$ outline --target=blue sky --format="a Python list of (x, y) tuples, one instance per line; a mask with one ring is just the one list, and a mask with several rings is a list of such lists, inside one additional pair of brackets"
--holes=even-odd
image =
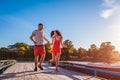
[(119, 16), (120, 11), (119, 4), (118, 0), (0, 0), (0, 47), (6, 47), (17, 42), (25, 42), (29, 44), (29, 45), (33, 45), (33, 43), (29, 40), (29, 36), (30, 36), (33, 30), (37, 29), (38, 22), (39, 23), (43, 23), (44, 25), (44, 31), (47, 38), (51, 41), (50, 36), (49, 36), (51, 31), (57, 29), (61, 31), (65, 40), (67, 39), (71, 40), (76, 48), (83, 47), (87, 49), (90, 45), (94, 43), (99, 47), (100, 43), (108, 41), (112, 42), (112, 44), (116, 46), (117, 50), (120, 50), (120, 44), (119, 46), (120, 40), (120, 33), (119, 20), (120, 14)]

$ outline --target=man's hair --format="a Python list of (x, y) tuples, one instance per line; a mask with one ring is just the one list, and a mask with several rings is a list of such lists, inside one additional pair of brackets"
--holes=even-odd
[(39, 22), (38, 26), (42, 26), (40, 25), (44, 26), (42, 25), (44, 24), (40, 23)]

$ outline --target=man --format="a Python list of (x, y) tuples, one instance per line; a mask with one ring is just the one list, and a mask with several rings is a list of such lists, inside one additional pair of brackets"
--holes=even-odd
[[(41, 66), (44, 60), (46, 52), (45, 53), (45, 48), (43, 44), (44, 39), (48, 44), (49, 42), (45, 36), (44, 35), (43, 28), (43, 24), (39, 23), (41, 24), (38, 24), (38, 29), (33, 31), (31, 36), (30, 37), (31, 41), (34, 43), (34, 56), (35, 58), (34, 59), (35, 63), (35, 67), (34, 71), (37, 71), (37, 65), (42, 71), (43, 69), (43, 67)], [(39, 55), (41, 55), (40, 62), (39, 66), (38, 64), (38, 59)]]

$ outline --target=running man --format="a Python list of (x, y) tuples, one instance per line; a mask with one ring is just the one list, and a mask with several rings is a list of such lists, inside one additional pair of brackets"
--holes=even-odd
[[(38, 29), (33, 31), (31, 37), (30, 35), (30, 39), (34, 44), (34, 57), (35, 67), (34, 71), (37, 71), (38, 66), (41, 70), (43, 70), (43, 67), (41, 66), (44, 60), (46, 53), (45, 49), (44, 44), (43, 45), (44, 40), (48, 43), (49, 43), (48, 39), (44, 36), (43, 28), (43, 24), (39, 23), (41, 24), (38, 24)], [(39, 56), (41, 56), (39, 66), (38, 64), (38, 60)]]

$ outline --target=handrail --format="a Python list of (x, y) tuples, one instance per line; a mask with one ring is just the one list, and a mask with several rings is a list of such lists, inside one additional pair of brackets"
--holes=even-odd
[(5, 69), (15, 64), (16, 62), (16, 60), (1, 60), (0, 63), (0, 73), (2, 73), (6, 70)]
[(118, 72), (107, 70), (100, 69), (96, 68), (92, 68), (85, 66), (75, 65), (70, 63), (60, 62), (60, 66), (62, 67), (69, 68), (77, 68), (89, 70), (93, 71), (93, 76), (96, 77), (99, 71), (100, 72), (101, 72), (109, 74), (116, 75), (120, 77), (120, 72)]

